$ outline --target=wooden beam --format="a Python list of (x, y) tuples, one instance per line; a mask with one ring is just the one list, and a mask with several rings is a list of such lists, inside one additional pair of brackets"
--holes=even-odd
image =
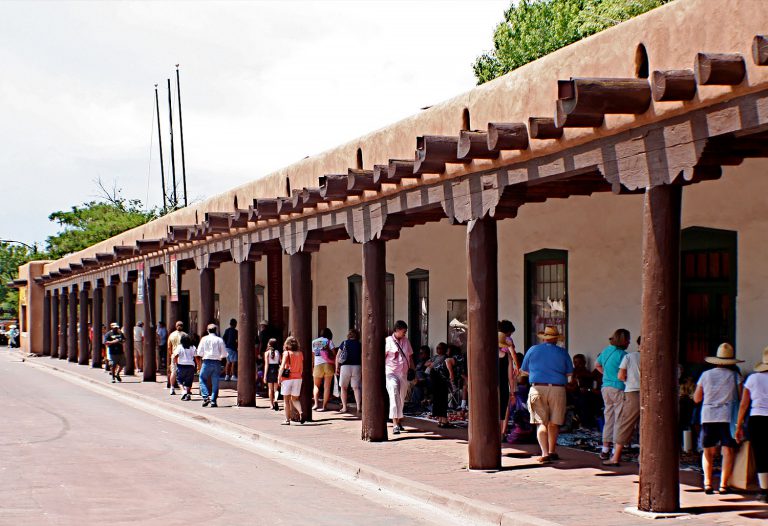
[(208, 232), (219, 233), (227, 233), (230, 229), (230, 217), (229, 213), (223, 212), (207, 212), (205, 215), (205, 222)]
[(69, 296), (67, 288), (63, 287), (60, 296), (60, 314), (59, 318), (60, 322), (59, 349), (58, 358), (61, 360), (66, 359), (68, 354), (69, 330), (69, 321), (68, 317), (69, 313)]
[(95, 256), (98, 262), (101, 263), (110, 262), (114, 260), (115, 258), (115, 254), (113, 253), (96, 253)]
[(350, 170), (347, 177), (347, 192), (361, 195), (365, 191), (379, 191), (381, 188), (381, 184), (373, 181), (373, 171), (363, 170)]
[(238, 209), (233, 212), (229, 214), (229, 225), (230, 229), (235, 228), (244, 228), (248, 226), (249, 220), (249, 209)]
[(556, 126), (554, 119), (545, 117), (530, 117), (528, 124), (531, 139), (558, 139), (562, 137), (564, 128)]
[(768, 35), (756, 35), (753, 40), (752, 52), (753, 60), (756, 65), (763, 66), (768, 65)]
[(470, 160), (457, 158), (458, 143), (459, 138), (454, 136), (425, 135), (417, 138), (417, 143), (416, 158), (413, 169), (413, 174), (436, 173), (440, 173), (444, 172), (446, 163), (466, 163), (472, 161)]
[(146, 274), (145, 276), (144, 299), (144, 329), (143, 364), (143, 382), (156, 382), (157, 362), (156, 353), (157, 337), (156, 333), (157, 329), (156, 294), (156, 279), (145, 269)]
[(569, 127), (576, 128), (594, 128), (602, 126), (604, 119), (604, 114), (578, 114), (576, 113), (568, 114), (564, 106), (564, 101), (559, 100), (556, 102), (555, 117), (555, 125), (559, 128)]
[(411, 160), (390, 159), (388, 165), (388, 182), (398, 182), (404, 178), (410, 178), (419, 177), (421, 176), (414, 171), (414, 166), (415, 162)]
[(501, 154), (498, 150), (489, 147), (488, 133), (480, 131), (474, 131), (462, 130), (460, 132), (457, 150), (457, 158), (462, 160), (483, 159), (496, 159)]
[(59, 295), (58, 290), (54, 290), (51, 296), (51, 304), (50, 313), (51, 317), (50, 338), (50, 356), (55, 359), (58, 358), (59, 337), (60, 329), (60, 316)]
[(131, 376), (135, 374), (135, 361), (134, 352), (135, 342), (133, 332), (136, 322), (136, 316), (135, 296), (133, 290), (133, 283), (127, 280), (122, 282), (123, 321), (123, 325), (126, 340), (124, 349), (126, 361), (125, 374)]
[(251, 261), (245, 261), (238, 264), (239, 272), (239, 288), (238, 359), (237, 382), (237, 405), (241, 407), (254, 407), (256, 403), (256, 353), (255, 344), (257, 336), (257, 328), (255, 296), (255, 264)]
[(278, 208), (278, 202), (277, 198), (261, 199), (255, 199), (253, 203), (252, 213), (250, 215), (250, 221), (276, 219), (279, 217)]
[(529, 141), (528, 130), (525, 123), (489, 123), (488, 128), (487, 145), (489, 150), (526, 150), (529, 146)]
[(746, 75), (746, 67), (744, 59), (742, 55), (737, 53), (697, 53), (695, 61), (695, 76), (699, 85), (737, 85), (741, 83)]
[[(327, 175), (322, 177), (321, 176), (320, 185), (321, 183), (320, 194), (322, 198), (327, 201), (333, 201), (335, 200), (342, 201), (346, 199), (348, 195), (347, 187), (348, 181), (346, 175)], [(363, 194), (361, 190), (359, 194)]]
[(69, 319), (68, 330), (68, 343), (67, 358), (69, 362), (78, 362), (78, 356), (77, 318), (78, 310), (78, 291), (76, 286), (72, 285), (69, 290), (69, 298), (68, 303), (69, 311), (68, 315)]
[(101, 327), (103, 324), (103, 289), (97, 281), (93, 287), (91, 308), (92, 308), (91, 316), (94, 339), (91, 348), (91, 368), (100, 368), (102, 363), (100, 337), (101, 339)]
[(312, 187), (310, 188), (304, 188), (301, 192), (300, 197), (301, 201), (305, 207), (313, 207), (319, 203), (324, 201), (320, 193), (320, 189), (316, 187)]
[(52, 311), (51, 313), (52, 305), (52, 294), (47, 290), (44, 295), (43, 308), (42, 331), (43, 329), (42, 340), (42, 356), (51, 356), (51, 335)]
[(89, 335), (88, 324), (89, 314), (88, 310), (89, 304), (89, 293), (86, 287), (81, 287), (79, 294), (79, 336), (77, 361), (79, 365), (88, 365), (89, 357)]
[(633, 114), (643, 114), (648, 108), (651, 102), (651, 90), (647, 79), (629, 78), (574, 78), (574, 79), (558, 81), (558, 89), (560, 105), (565, 116), (578, 115)]
[(654, 101), (688, 101), (694, 98), (697, 89), (695, 75), (691, 69), (679, 70), (654, 71), (652, 75), (651, 87)]
[(136, 256), (137, 250), (135, 246), (118, 245), (113, 247), (113, 252), (117, 258), (121, 259)]
[(136, 251), (142, 255), (161, 250), (164, 245), (164, 241), (161, 239), (141, 239), (136, 241)]
[(294, 197), (279, 197), (278, 200), (278, 214), (283, 215), (300, 212), (303, 208), (303, 204), (294, 204)]
[(312, 335), (312, 302), (311, 279), (311, 253), (300, 251), (290, 255), (290, 318), (291, 334), (297, 338), (303, 357), (303, 368), (300, 401), (304, 418), (308, 421), (312, 421), (312, 392), (313, 388), (312, 365), (312, 351), (311, 347)]

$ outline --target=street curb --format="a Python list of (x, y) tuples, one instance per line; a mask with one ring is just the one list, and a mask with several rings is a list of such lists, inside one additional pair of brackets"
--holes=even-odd
[(415, 500), (424, 505), (437, 508), (442, 512), (458, 516), (473, 523), (492, 524), (500, 526), (563, 526), (558, 523), (459, 495), (448, 491), (441, 491), (424, 484), (328, 453), (324, 453), (295, 442), (282, 438), (211, 415), (202, 416), (198, 413), (142, 394), (124, 390), (111, 390), (108, 385), (80, 373), (58, 367), (53, 363), (48, 363), (27, 359), (31, 357), (44, 358), (39, 355), (25, 355), (22, 351), (17, 351), (27, 362), (34, 366), (55, 371), (76, 377), (80, 380), (110, 391), (113, 395), (124, 396), (148, 404), (162, 406), (163, 410), (183, 415), (199, 426), (207, 426), (215, 430), (235, 434), (281, 453), (288, 453), (305, 457), (352, 478), (367, 482), (408, 499)]

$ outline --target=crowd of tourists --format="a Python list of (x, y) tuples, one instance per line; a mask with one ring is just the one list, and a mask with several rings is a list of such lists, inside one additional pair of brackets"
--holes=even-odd
[[(584, 354), (571, 355), (559, 344), (564, 338), (556, 326), (547, 326), (538, 335), (540, 342), (523, 353), (517, 352), (512, 336), (516, 329), (509, 320), (501, 320), (498, 325), (499, 416), (502, 439), (510, 441), (528, 427), (542, 451), (536, 459), (541, 465), (560, 460), (557, 447), (559, 434), (568, 414), (577, 426), (602, 426), (601, 460), (605, 466), (619, 466), (624, 448), (634, 442), (640, 418), (640, 382), (641, 338), (636, 338), (637, 348), (630, 350), (630, 331), (618, 328), (609, 338), (609, 344), (598, 355), (594, 369), (590, 371)], [(768, 347), (753, 373), (742, 379), (733, 347), (725, 342), (706, 361), (715, 367), (703, 372), (695, 383), (687, 376), (680, 384), (682, 417), (687, 418), (684, 401), (690, 401), (702, 457), (705, 493), (714, 494), (713, 475), (716, 454), (720, 451), (723, 457), (718, 492), (727, 495), (738, 445), (748, 439), (754, 455), (760, 490), (758, 499), (764, 503), (768, 498)], [(402, 433), (405, 404), (428, 405), (440, 428), (452, 427), (448, 417), (449, 407), (467, 413), (467, 362), (459, 346), (437, 343), (434, 354), (424, 345), (414, 357), (405, 322), (397, 321), (391, 334), (386, 338), (384, 351), (385, 379), (393, 435)], [(183, 401), (191, 401), (194, 376), (199, 373), (199, 389), (203, 407), (217, 407), (220, 380), (237, 380), (238, 321), (232, 320), (221, 338), (216, 323), (209, 324), (202, 338), (185, 333), (182, 321), (176, 322), (174, 331), (168, 334), (163, 323), (157, 324), (158, 361), (167, 368), (170, 393), (181, 388)], [(325, 327), (311, 343), (313, 411), (327, 411), (332, 392), (341, 401), (341, 412), (348, 412), (352, 394), (357, 414), (362, 411), (362, 348), (358, 331), (352, 328), (339, 346), (335, 345), (332, 331)], [(285, 414), (283, 425), (307, 421), (300, 404), (305, 356), (296, 337), (289, 336), (280, 347), (277, 333), (263, 320), (258, 333), (257, 386), (265, 390), (271, 409), (278, 411), (281, 397)], [(113, 322), (102, 338), (106, 356), (105, 368), (118, 383), (125, 364), (124, 335), (119, 326)], [(142, 368), (144, 329), (141, 321), (134, 329), (136, 368)]]

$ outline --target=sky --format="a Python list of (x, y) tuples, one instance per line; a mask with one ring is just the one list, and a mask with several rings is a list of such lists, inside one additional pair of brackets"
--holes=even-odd
[[(170, 171), (167, 78), (171, 78), (175, 108), (175, 64), (180, 64), (182, 111), (188, 194), (191, 201), (203, 199), (370, 132), (472, 88), (476, 84), (471, 67), (476, 56), (491, 48), (493, 31), (511, 0), (284, 1), (236, 2), (0, 2), (0, 238), (41, 244), (60, 228), (47, 220), (49, 214), (98, 197), (97, 178), (123, 189), (123, 196), (154, 206), (162, 205), (154, 84), (159, 84), (161, 122), (166, 174)], [(174, 115), (177, 178), (182, 174), (177, 119)]]

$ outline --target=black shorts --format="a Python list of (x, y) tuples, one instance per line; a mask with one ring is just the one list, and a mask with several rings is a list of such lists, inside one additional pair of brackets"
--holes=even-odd
[(708, 448), (719, 446), (734, 448), (738, 446), (731, 434), (730, 427), (730, 423), (726, 422), (718, 422), (714, 423), (702, 423), (702, 447)]
[(177, 379), (180, 384), (186, 387), (190, 387), (191, 389), (194, 380), (195, 370), (196, 369), (194, 365), (189, 365), (179, 364), (177, 370)]

